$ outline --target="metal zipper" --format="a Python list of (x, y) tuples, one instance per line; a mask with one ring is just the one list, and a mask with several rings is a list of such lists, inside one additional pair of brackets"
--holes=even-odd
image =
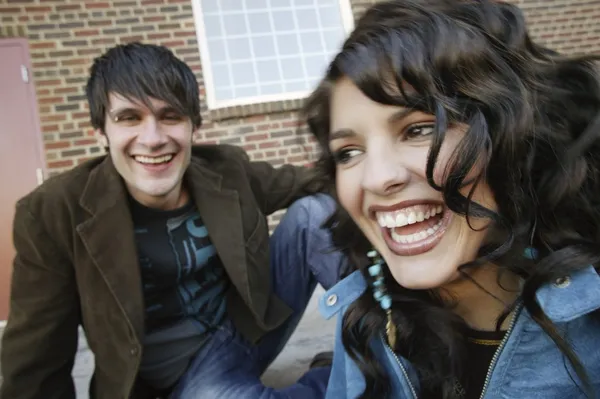
[(390, 351), (397, 362), (409, 386), (412, 393), (414, 399), (418, 399), (417, 394), (411, 382), (407, 372), (405, 368), (401, 362), (396, 354), (388, 344), (383, 334), (380, 334), (380, 336), (383, 342), (384, 342), (384, 346)]
[(497, 361), (501, 353), (513, 330), (519, 315), (522, 309), (522, 304), (519, 304), (516, 308), (508, 329), (499, 346), (495, 352), (489, 367), (480, 397), (480, 399), (483, 399), (485, 395), (494, 369)]

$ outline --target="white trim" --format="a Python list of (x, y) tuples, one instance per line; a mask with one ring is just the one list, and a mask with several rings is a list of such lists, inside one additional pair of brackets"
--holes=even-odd
[(213, 79), (211, 68), (210, 57), (208, 49), (208, 44), (205, 26), (203, 20), (201, 0), (192, 0), (193, 13), (196, 26), (196, 32), (201, 61), (207, 105), (208, 109), (214, 109), (216, 102)]
[[(196, 33), (201, 61), (207, 107), (210, 110), (214, 110), (236, 106), (241, 106), (262, 103), (276, 102), (301, 99), (306, 98), (312, 91), (291, 92), (269, 95), (262, 95), (231, 100), (219, 101), (216, 98), (216, 93), (212, 71), (212, 66), (208, 49), (208, 40), (204, 23), (202, 9), (201, 0), (192, 0), (193, 13), (196, 27)], [(354, 20), (352, 8), (350, 0), (338, 0), (340, 13), (344, 30), (348, 35), (354, 28)], [(279, 68), (281, 69), (280, 63), (278, 62)]]
[(352, 8), (350, 0), (339, 0), (340, 12), (341, 12), (342, 20), (346, 33), (347, 34), (351, 33), (354, 29), (354, 17)]
[(6, 326), (7, 321), (5, 320), (0, 320), (0, 329), (4, 329)]

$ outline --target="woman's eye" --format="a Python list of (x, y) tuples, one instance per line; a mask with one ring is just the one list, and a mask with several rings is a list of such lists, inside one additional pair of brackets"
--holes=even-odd
[(405, 131), (404, 135), (406, 139), (420, 138), (428, 136), (434, 133), (435, 129), (435, 124), (416, 124), (408, 127)]
[(358, 149), (348, 148), (346, 149), (341, 149), (333, 153), (333, 156), (335, 163), (340, 164), (344, 164), (349, 162), (354, 158), (360, 155), (364, 152)]

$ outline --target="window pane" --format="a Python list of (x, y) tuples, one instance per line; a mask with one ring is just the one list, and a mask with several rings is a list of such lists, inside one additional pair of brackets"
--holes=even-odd
[(246, 62), (241, 63), (235, 63), (231, 65), (231, 67), (233, 78), (233, 84), (236, 86), (242, 85), (255, 84), (255, 79), (253, 67), (252, 63)]
[(208, 48), (210, 56), (211, 62), (223, 62), (227, 61), (225, 40), (221, 39), (208, 39)]
[(218, 65), (212, 68), (213, 78), (213, 83), (216, 88), (225, 88), (230, 87), (232, 83), (230, 79), (229, 72), (229, 68), (225, 65)]
[(322, 43), (321, 36), (318, 32), (302, 32), (300, 36), (302, 47), (304, 53), (322, 53), (324, 50)]
[(229, 100), (234, 98), (233, 95), (233, 90), (229, 88), (216, 88), (215, 93), (216, 99), (219, 101)]
[(269, 0), (270, 2), (270, 6), (273, 7), (287, 7), (291, 6), (292, 2), (292, 0)]
[(336, 52), (340, 50), (344, 40), (344, 33), (341, 31), (335, 30), (329, 30), (322, 33), (323, 38), (325, 42), (326, 50), (330, 53)]
[(219, 9), (219, 5), (217, 1), (211, 0), (201, 0), (201, 5), (203, 13), (210, 13), (217, 12)]
[(257, 69), (258, 77), (259, 82), (281, 81), (281, 76), (279, 72), (279, 68), (278, 63), (275, 59), (271, 61), (258, 61), (256, 65)]
[(224, 11), (238, 11), (243, 9), (243, 0), (211, 0), (217, 3), (220, 3), (221, 10)]
[(300, 9), (296, 11), (296, 19), (298, 23), (298, 28), (302, 30), (318, 29), (319, 25), (318, 17), (316, 11), (312, 9)]
[(306, 68), (308, 77), (315, 77), (324, 75), (327, 61), (324, 55), (319, 55), (317, 56), (309, 56), (305, 58)]
[(296, 34), (281, 34), (276, 37), (278, 53), (280, 55), (297, 55), (301, 52), (298, 44), (298, 40)]
[(248, 87), (237, 87), (235, 90), (235, 96), (238, 97), (253, 97), (259, 95), (258, 88), (255, 86), (250, 86)]
[(303, 91), (307, 90), (307, 86), (306, 82), (302, 81), (292, 81), (290, 82), (286, 82), (285, 85), (285, 90), (288, 92), (292, 92)]
[(237, 38), (233, 39), (228, 39), (228, 46), (229, 56), (230, 60), (248, 60), (252, 57), (250, 45), (250, 40), (247, 38)]
[(329, 27), (342, 27), (342, 20), (341, 15), (339, 11), (339, 7), (331, 6), (327, 6), (325, 7), (319, 7), (318, 10), (321, 23), (321, 26), (326, 28)]
[(268, 6), (268, 0), (245, 0), (245, 5), (246, 9), (250, 10), (255, 9), (266, 9)]
[(248, 30), (246, 26), (245, 16), (240, 13), (238, 14), (227, 14), (223, 15), (223, 21), (225, 29), (225, 34), (229, 36), (234, 35), (244, 35), (248, 33)]
[(304, 73), (303, 69), (302, 60), (300, 57), (290, 58), (280, 60), (283, 74), (283, 79), (285, 80), (304, 79)]
[(279, 84), (267, 84), (261, 85), (261, 95), (273, 95), (282, 93), (284, 90), (283, 85), (278, 83)]
[(287, 31), (294, 30), (295, 28), (294, 20), (293, 15), (291, 11), (273, 11), (273, 17), (274, 29), (277, 31)]
[(222, 31), (221, 26), (220, 16), (216, 15), (209, 15), (204, 18), (204, 24), (205, 30), (207, 37), (212, 38), (219, 37), (223, 35)]
[(270, 36), (264, 36), (256, 37), (252, 38), (252, 44), (255, 57), (259, 58), (274, 57), (276, 56), (275, 42), (273, 37), (269, 35)]
[(272, 30), (269, 13), (265, 12), (258, 13), (248, 13), (247, 18), (248, 16), (249, 28), (251, 34), (270, 33)]

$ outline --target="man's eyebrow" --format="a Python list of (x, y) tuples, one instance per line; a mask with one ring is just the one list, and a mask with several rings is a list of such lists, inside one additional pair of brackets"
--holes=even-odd
[(138, 112), (139, 110), (133, 107), (130, 107), (127, 106), (123, 107), (119, 107), (109, 110), (108, 114), (112, 117), (114, 118), (115, 116), (124, 112)]
[[(122, 107), (118, 107), (109, 111), (108, 114), (113, 118), (117, 115), (126, 112), (141, 112), (141, 110), (135, 107), (127, 106)], [(176, 108), (170, 105), (166, 105), (152, 110), (153, 114), (157, 115), (162, 114), (166, 112), (173, 112), (180, 113)]]

